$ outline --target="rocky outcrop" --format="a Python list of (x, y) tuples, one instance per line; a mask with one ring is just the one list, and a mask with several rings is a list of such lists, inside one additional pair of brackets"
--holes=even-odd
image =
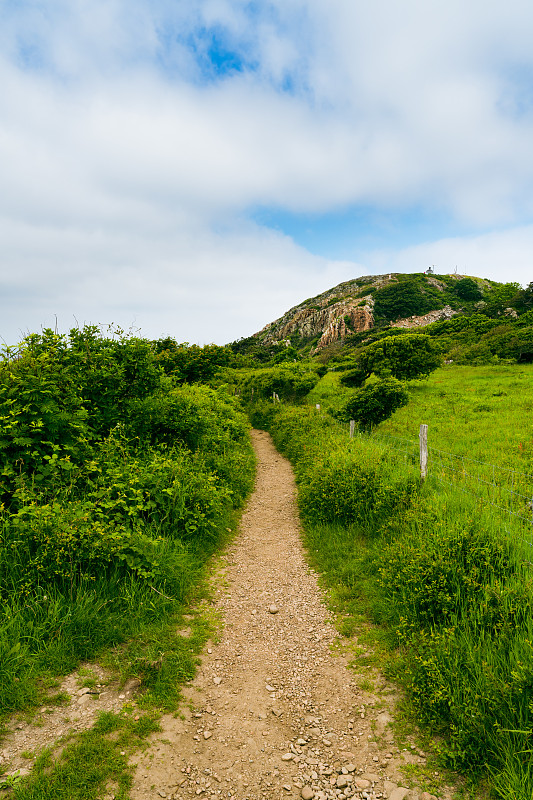
[[(342, 283), (322, 294), (308, 299), (288, 311), (281, 317), (254, 334), (258, 341), (266, 345), (294, 341), (297, 347), (315, 340), (313, 353), (319, 351), (356, 333), (368, 331), (374, 328), (374, 298), (378, 292), (388, 286), (401, 284), (408, 276), (397, 273), (360, 277)], [(432, 304), (445, 306), (420, 316), (412, 316), (389, 323), (394, 328), (421, 328), (436, 321), (447, 320), (463, 312), (443, 303), (452, 299), (454, 288), (449, 279), (459, 280), (464, 276), (423, 274), (413, 277), (420, 295), (426, 294)], [(475, 307), (479, 311), (487, 305), (482, 299)], [(486, 283), (482, 288), (491, 289), (489, 283), (476, 280), (479, 284)], [(386, 324), (381, 311), (379, 325)], [(506, 309), (504, 314), (512, 316), (512, 309)], [(442, 301), (438, 296), (442, 292)], [(298, 343), (297, 338), (304, 341)], [(446, 297), (447, 292), (452, 294)]]
[(391, 327), (407, 328), (422, 327), (437, 321), (447, 320), (458, 314), (460, 312), (454, 311), (448, 304), (441, 309), (433, 311), (421, 316), (413, 316), (403, 319), (398, 320), (395, 322), (391, 322)]
[(319, 350), (336, 341), (341, 340), (353, 333), (366, 331), (371, 329), (374, 325), (374, 321), (372, 311), (369, 305), (348, 308), (343, 316), (331, 322), (324, 331), (317, 345), (316, 350)]
[(303, 338), (310, 338), (321, 335), (316, 349), (320, 349), (332, 342), (344, 338), (351, 333), (368, 330), (374, 326), (371, 297), (367, 297), (363, 300), (350, 298), (341, 300), (337, 302), (331, 302), (331, 298), (322, 300), (320, 305), (303, 307), (293, 309), (277, 321), (267, 326), (259, 333), (264, 343), (269, 343), (282, 341), (295, 334)]

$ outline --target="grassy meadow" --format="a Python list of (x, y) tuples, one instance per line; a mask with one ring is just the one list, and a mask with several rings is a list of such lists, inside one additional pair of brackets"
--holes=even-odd
[[(299, 505), (311, 559), (322, 572), (345, 619), (346, 634), (350, 634), (350, 614), (368, 613), (377, 623), (391, 654), (387, 670), (404, 685), (416, 718), (442, 737), (441, 754), (446, 763), (505, 800), (530, 800), (533, 792), (533, 647), (532, 584), (529, 509), (532, 439), (529, 415), (533, 404), (532, 367), (493, 365), (475, 367), (450, 365), (437, 370), (426, 380), (409, 383), (410, 403), (368, 434), (357, 433), (350, 440), (347, 425), (337, 421), (327, 411), (341, 406), (351, 391), (339, 384), (340, 373), (328, 372), (309, 393), (307, 408), (256, 404), (251, 421), (270, 430), (277, 445), (293, 462), (299, 487)], [(429, 478), (421, 485), (418, 464), (418, 429), (421, 421), (429, 425)], [(442, 452), (451, 453), (454, 472), (441, 458)]]
[(417, 438), (419, 423), (428, 423), (431, 446), (463, 456), (494, 463), (501, 467), (533, 474), (533, 365), (478, 366), (474, 367), (448, 365), (431, 374), (427, 380), (412, 382), (409, 386), (410, 404), (380, 426), (380, 432), (408, 438)]
[[(377, 435), (388, 434), (415, 440), (421, 423), (428, 424), (430, 445), (439, 449), (526, 472), (533, 471), (533, 365), (503, 365), (465, 366), (446, 365), (432, 373), (427, 379), (410, 382), (408, 386), (410, 396), (409, 405), (396, 411), (392, 418), (380, 424)], [(338, 383), (342, 372), (328, 372), (308, 395), (309, 404), (320, 403), (325, 409), (338, 406), (352, 391)]]

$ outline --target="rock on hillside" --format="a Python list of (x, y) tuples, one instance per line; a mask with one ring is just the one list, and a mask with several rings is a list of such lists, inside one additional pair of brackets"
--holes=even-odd
[[(351, 335), (369, 330), (377, 324), (390, 324), (400, 327), (420, 327), (441, 319), (448, 319), (458, 312), (450, 306), (450, 288), (464, 276), (456, 275), (437, 276), (422, 274), (393, 274), (362, 277), (342, 283), (327, 292), (305, 301), (286, 312), (282, 317), (267, 325), (253, 336), (265, 345), (295, 339), (309, 341), (314, 339), (313, 346), (314, 352)], [(410, 315), (397, 315), (392, 319), (383, 320), (383, 304), (375, 308), (376, 300), (388, 294), (382, 290), (396, 286), (407, 298), (405, 308), (411, 311)], [(389, 289), (388, 293), (394, 295), (396, 289)], [(417, 307), (416, 292), (420, 299)], [(396, 308), (402, 309), (401, 302)], [(426, 312), (416, 314), (412, 311)]]
[(384, 283), (386, 276), (365, 277), (342, 283), (330, 290), (316, 297), (309, 299), (287, 311), (282, 317), (266, 326), (255, 335), (265, 344), (282, 341), (296, 335), (304, 339), (319, 337), (316, 347), (320, 349), (334, 341), (345, 338), (349, 332), (359, 332), (371, 329), (374, 325), (373, 308), (374, 302), (371, 294), (361, 297), (361, 293), (368, 285), (378, 287)]

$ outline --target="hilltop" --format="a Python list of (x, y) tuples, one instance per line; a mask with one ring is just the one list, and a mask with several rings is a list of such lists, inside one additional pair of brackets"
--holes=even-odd
[(523, 290), (518, 283), (501, 283), (477, 277), (454, 274), (441, 275), (424, 273), (391, 273), (386, 275), (364, 276), (344, 282), (321, 294), (303, 301), (250, 337), (232, 345), (236, 349), (269, 349), (273, 346), (284, 344), (311, 355), (344, 345), (358, 345), (371, 331), (373, 335), (391, 328), (419, 328), (458, 317), (477, 315), (504, 323), (516, 320), (533, 306), (533, 284)]

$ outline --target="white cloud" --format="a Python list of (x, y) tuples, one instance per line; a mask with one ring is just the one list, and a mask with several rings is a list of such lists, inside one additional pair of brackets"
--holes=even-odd
[[(399, 209), (417, 206), (437, 210), (467, 229), (509, 228), (507, 232), (438, 242), (398, 252), (368, 253), (366, 261), (374, 269), (419, 269), (440, 261), (476, 272), (506, 279), (510, 264), (517, 280), (528, 282), (533, 173), (533, 53), (529, 47), (533, 7), (520, 0), (499, 4), (422, 1), (280, 0), (251, 5), (243, 0), (202, 0), (198, 3), (136, 0), (51, 0), (47, 3), (5, 4), (0, 13), (0, 235), (2, 239), (4, 302), (0, 334), (11, 340), (22, 330), (50, 323), (56, 311), (67, 327), (75, 314), (79, 320), (137, 322), (149, 336), (171, 333), (182, 339), (225, 341), (252, 332), (294, 303), (337, 282), (369, 271), (368, 266), (332, 262), (314, 257), (283, 236), (242, 221), (253, 207), (269, 206), (294, 212), (329, 211), (349, 204)], [(218, 78), (205, 67), (210, 45), (209, 29), (250, 68)]]
[[(127, 329), (132, 325), (141, 329), (143, 335), (154, 338), (169, 334), (181, 341), (223, 343), (251, 334), (302, 300), (353, 276), (354, 264), (315, 258), (285, 237), (244, 224), (222, 235), (205, 230), (169, 232), (160, 237), (147, 237), (144, 231), (105, 232), (12, 225), (0, 226), (0, 236), (6, 247), (6, 263), (16, 260), (17, 268), (4, 273), (0, 289), (5, 305), (0, 324), (0, 338), (13, 345), (23, 334), (44, 327), (54, 327), (56, 314), (60, 330), (65, 330), (77, 323), (105, 324), (114, 322)], [(357, 275), (363, 269), (357, 264)]]
[(373, 272), (423, 272), (431, 265), (435, 265), (435, 272), (441, 274), (453, 273), (456, 269), (459, 274), (481, 277), (503, 282), (517, 282), (526, 287), (533, 279), (533, 225), (519, 227), (475, 236), (451, 237), (406, 248), (398, 252), (384, 251), (367, 254), (367, 262), (371, 265)]

